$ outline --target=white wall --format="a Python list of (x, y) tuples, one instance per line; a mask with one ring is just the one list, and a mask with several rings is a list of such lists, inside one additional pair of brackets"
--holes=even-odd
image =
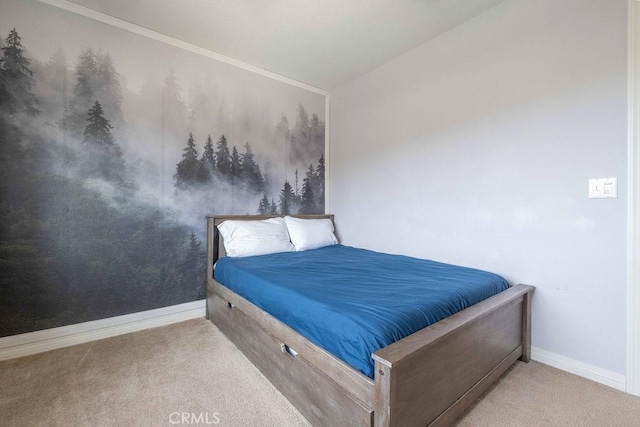
[[(331, 120), (330, 203), (343, 243), (390, 252), (401, 253), (485, 269), (504, 275), (512, 283), (525, 283), (537, 286), (533, 304), (533, 345), (616, 373), (625, 373), (626, 224), (626, 115), (627, 1), (621, 0), (511, 0), (332, 92)], [(618, 177), (620, 198), (611, 200), (586, 198), (588, 178)]]

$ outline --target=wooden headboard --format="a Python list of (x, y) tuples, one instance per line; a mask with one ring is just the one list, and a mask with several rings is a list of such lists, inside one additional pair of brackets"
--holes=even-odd
[[(222, 236), (220, 236), (217, 226), (227, 220), (261, 220), (279, 217), (282, 215), (230, 215), (222, 216), (207, 216), (207, 276), (208, 280), (213, 278), (213, 266), (218, 259), (224, 257), (226, 254), (224, 247)], [(293, 217), (305, 219), (331, 219), (332, 223), (334, 220), (334, 215), (330, 214), (318, 214), (316, 215), (289, 215)]]

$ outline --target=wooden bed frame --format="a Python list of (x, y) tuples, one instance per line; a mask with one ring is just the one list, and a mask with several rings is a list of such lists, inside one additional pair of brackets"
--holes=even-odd
[[(213, 264), (226, 254), (216, 226), (226, 220), (251, 220), (271, 218), (275, 216), (208, 216), (207, 224), (207, 316), (313, 425), (340, 426), (395, 426), (406, 427), (432, 425), (449, 425), (518, 359), (528, 362), (530, 358), (530, 319), (532, 286), (517, 285), (417, 332), (374, 353), (375, 381), (369, 378), (318, 346), (272, 316), (217, 282), (213, 278)], [(333, 215), (305, 215), (300, 218), (330, 218), (333, 222)]]

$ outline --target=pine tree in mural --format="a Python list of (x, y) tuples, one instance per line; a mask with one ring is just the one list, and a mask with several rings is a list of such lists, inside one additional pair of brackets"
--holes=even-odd
[(231, 156), (230, 169), (230, 174), (232, 185), (238, 183), (241, 178), (242, 172), (242, 164), (241, 157), (235, 145), (232, 150)]
[(218, 140), (216, 145), (215, 158), (215, 165), (217, 173), (222, 177), (229, 177), (231, 173), (231, 156), (229, 150), (228, 143), (226, 138), (223, 134)]
[(291, 214), (296, 213), (295, 204), (294, 198), (295, 198), (292, 187), (288, 181), (285, 181), (283, 188), (280, 193), (279, 205), (280, 209), (280, 213), (283, 215), (287, 215)]
[(31, 115), (35, 115), (39, 112), (36, 106), (37, 101), (32, 91), (34, 84), (33, 71), (29, 68), (30, 60), (25, 57), (20, 35), (14, 27), (9, 34), (5, 41), (4, 47), (1, 48), (2, 52), (2, 58), (0, 64), (0, 94), (2, 97), (0, 104), (5, 105), (5, 111), (12, 112), (25, 112)]
[(112, 127), (109, 120), (105, 118), (103, 109), (100, 103), (96, 100), (92, 108), (89, 110), (87, 119), (88, 123), (85, 128), (83, 133), (85, 142), (102, 146), (114, 145), (114, 139), (111, 133)]
[(319, 160), (318, 165), (316, 169), (316, 174), (314, 180), (314, 194), (316, 194), (318, 206), (318, 214), (322, 210), (325, 204), (325, 163), (324, 154), (322, 154)]
[(98, 68), (95, 55), (92, 49), (88, 48), (82, 51), (79, 57), (74, 71), (76, 80), (72, 91), (73, 96), (63, 121), (63, 126), (65, 131), (69, 136), (81, 139), (83, 129), (86, 122), (86, 113), (97, 99), (97, 94), (95, 93), (96, 81), (96, 76)]
[(87, 116), (87, 124), (83, 132), (84, 142), (86, 147), (85, 158), (83, 164), (84, 174), (92, 176), (97, 176), (115, 182), (122, 182), (124, 175), (124, 163), (120, 147), (116, 144), (111, 132), (112, 127), (109, 120), (105, 116), (101, 104), (96, 100), (92, 108), (89, 109)]
[(198, 159), (198, 154), (195, 142), (192, 134), (190, 132), (186, 147), (183, 149), (182, 160), (176, 165), (176, 173), (174, 176), (176, 187), (183, 190), (186, 189), (193, 184), (198, 182), (201, 164)]
[(122, 126), (123, 121), (121, 108), (122, 100), (122, 96), (118, 72), (114, 66), (110, 55), (98, 53), (95, 58), (96, 65), (94, 82), (95, 86), (93, 90), (97, 99), (101, 99), (101, 103), (106, 115), (110, 117), (111, 123), (116, 127)]
[(247, 191), (253, 194), (258, 194), (264, 191), (264, 179), (260, 170), (260, 167), (256, 161), (249, 143), (246, 143), (244, 147), (245, 151), (241, 156), (241, 180)]
[(261, 199), (258, 207), (257, 212), (260, 215), (265, 215), (270, 214), (271, 209), (271, 205), (268, 198), (266, 194), (265, 193), (262, 199)]
[(317, 213), (318, 209), (316, 203), (316, 201), (313, 190), (313, 183), (316, 178), (315, 175), (315, 170), (311, 164), (308, 170), (305, 175), (303, 182), (302, 196), (300, 212), (302, 214), (310, 214)]
[(293, 190), (294, 188), (294, 204), (297, 210), (301, 206), (302, 202), (302, 196), (300, 192), (299, 183), (299, 176), (298, 169), (296, 169), (295, 172), (294, 177), (295, 177)]
[(272, 215), (277, 215), (278, 213), (278, 206), (273, 198), (271, 200), (271, 204), (269, 210), (269, 214)]
[(305, 151), (308, 156), (312, 158), (317, 158), (324, 155), (325, 141), (325, 124), (319, 118), (317, 114), (313, 114), (310, 122), (309, 139), (306, 144)]
[(215, 167), (215, 156), (213, 144), (212, 139), (209, 134), (204, 146), (202, 155), (199, 166), (197, 181), (201, 183), (206, 183), (211, 181)]

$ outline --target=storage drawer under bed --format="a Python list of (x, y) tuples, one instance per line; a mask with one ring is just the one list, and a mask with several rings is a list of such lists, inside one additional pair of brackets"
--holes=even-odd
[(209, 318), (283, 394), (313, 425), (335, 426), (339, 425), (372, 426), (372, 411), (362, 406), (348, 395), (332, 380), (282, 341), (268, 333), (252, 319), (228, 301), (222, 299), (208, 288), (207, 299)]

